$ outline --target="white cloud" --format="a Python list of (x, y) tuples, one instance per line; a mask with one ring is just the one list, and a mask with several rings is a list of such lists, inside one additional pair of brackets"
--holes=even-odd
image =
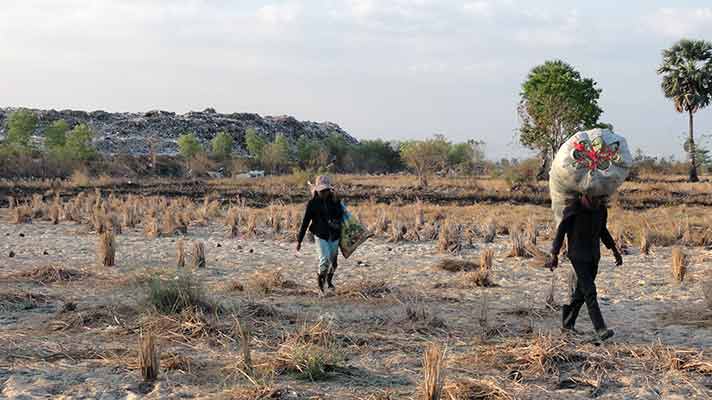
[(268, 24), (277, 25), (295, 22), (294, 21), (300, 16), (302, 9), (301, 4), (295, 3), (286, 3), (282, 4), (272, 4), (263, 6), (257, 10), (257, 15), (260, 20)]
[(463, 7), (464, 11), (469, 14), (482, 17), (490, 17), (495, 14), (494, 5), (488, 1), (480, 0), (478, 1), (471, 1), (464, 4)]
[(349, 0), (348, 4), (352, 15), (357, 18), (362, 18), (370, 16), (375, 10), (375, 2), (372, 0)]
[[(516, 40), (530, 47), (566, 47), (575, 44), (578, 40), (577, 34), (579, 26), (579, 21), (578, 14), (574, 9), (564, 16), (544, 15), (531, 16), (533, 15), (527, 15), (531, 19), (530, 24), (516, 31), (515, 36)], [(535, 20), (540, 20), (540, 23), (535, 23)]]
[(712, 25), (712, 8), (660, 8), (653, 14), (643, 18), (645, 25), (655, 33), (665, 36), (678, 38), (683, 36), (710, 33), (710, 28)]

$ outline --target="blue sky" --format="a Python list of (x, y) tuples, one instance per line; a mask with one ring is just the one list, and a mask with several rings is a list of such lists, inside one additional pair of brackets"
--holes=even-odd
[[(668, 1), (380, 0), (294, 0), (280, 1), (170, 0), (3, 0), (0, 10), (0, 100), (3, 106), (121, 111), (169, 110), (179, 112), (214, 107), (221, 112), (255, 112), (265, 115), (291, 114), (300, 119), (334, 121), (359, 138), (423, 138), (439, 132), (454, 140), (478, 139), (486, 141), (489, 158), (526, 154), (516, 143), (516, 108), (521, 83), (533, 66), (549, 59), (563, 59), (600, 84), (603, 119), (628, 138), (631, 146), (656, 155), (681, 155), (681, 134), (687, 130), (686, 116), (675, 113), (672, 104), (662, 96), (655, 70), (660, 61), (660, 51), (682, 37), (712, 39), (712, 5), (707, 1)], [(712, 133), (712, 108), (697, 113), (697, 133)]]

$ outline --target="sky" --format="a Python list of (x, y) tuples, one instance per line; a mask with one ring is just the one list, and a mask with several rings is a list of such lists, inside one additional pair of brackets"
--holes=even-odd
[[(682, 37), (712, 40), (712, 5), (709, 1), (607, 0), (588, 1), (566, 0), (239, 0), (0, 0), (0, 106), (140, 112), (159, 108), (180, 113), (212, 107), (219, 112), (254, 112), (264, 115), (292, 115), (301, 120), (333, 121), (359, 139), (425, 138), (441, 133), (454, 141), (485, 140), (488, 158), (521, 157), (528, 153), (517, 143), (517, 105), (522, 84), (531, 68), (550, 59), (563, 59), (601, 87), (602, 120), (628, 139), (630, 147), (653, 155), (682, 157), (682, 136), (687, 128), (687, 116), (675, 112), (672, 103), (663, 97), (656, 71), (663, 50)], [(696, 114), (696, 132), (701, 135), (712, 134), (712, 106)]]

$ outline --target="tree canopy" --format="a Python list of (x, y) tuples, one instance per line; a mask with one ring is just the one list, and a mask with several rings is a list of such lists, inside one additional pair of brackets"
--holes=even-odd
[(186, 159), (190, 159), (194, 157), (204, 150), (194, 134), (189, 132), (180, 136), (177, 142), (179, 149), (180, 154)]
[(539, 151), (544, 160), (551, 159), (566, 140), (578, 131), (596, 127), (600, 116), (603, 112), (598, 103), (601, 91), (593, 79), (584, 77), (569, 64), (556, 59), (537, 66), (531, 70), (522, 86), (519, 113), (521, 121), (519, 132), (520, 141), (524, 146)]
[(225, 159), (229, 157), (232, 153), (233, 147), (233, 140), (231, 136), (225, 132), (219, 132), (211, 141), (212, 154), (221, 159)]
[(19, 148), (24, 149), (29, 148), (31, 137), (37, 125), (37, 117), (34, 112), (27, 109), (19, 109), (9, 115), (7, 122), (6, 143)]

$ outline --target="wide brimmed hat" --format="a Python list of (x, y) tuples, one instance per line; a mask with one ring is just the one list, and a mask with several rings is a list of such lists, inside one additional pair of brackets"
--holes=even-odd
[(318, 176), (315, 181), (315, 183), (313, 187), (313, 191), (315, 192), (319, 192), (323, 190), (332, 190), (333, 188), (330, 177), (326, 176)]

